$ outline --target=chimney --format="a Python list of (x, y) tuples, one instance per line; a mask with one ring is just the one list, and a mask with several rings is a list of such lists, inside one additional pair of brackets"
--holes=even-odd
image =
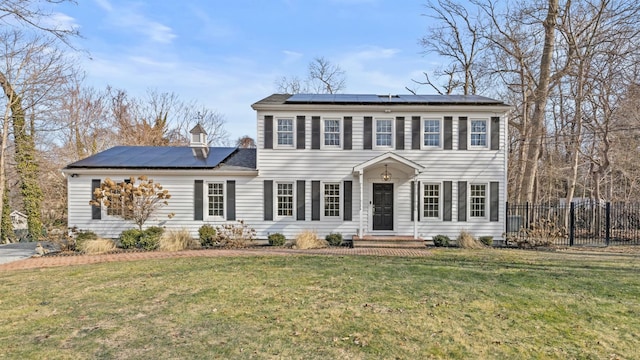
[(190, 139), (190, 145), (189, 145), (193, 152), (193, 154), (196, 158), (205, 159), (207, 158), (209, 151), (209, 147), (207, 141), (207, 133), (201, 125), (200, 123), (197, 123), (195, 127), (190, 131), (191, 136)]

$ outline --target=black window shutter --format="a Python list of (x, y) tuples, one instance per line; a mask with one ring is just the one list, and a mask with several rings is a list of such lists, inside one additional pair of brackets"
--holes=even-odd
[(395, 129), (396, 135), (396, 150), (404, 150), (405, 146), (405, 140), (404, 121), (404, 117), (396, 117), (395, 127), (397, 128)]
[(420, 221), (421, 217), (421, 213), (423, 210), (424, 209), (420, 209), (420, 197), (423, 196), (423, 191), (422, 186), (420, 181), (417, 182), (418, 194), (418, 204), (417, 221)]
[(466, 221), (467, 205), (467, 181), (459, 181), (458, 184), (458, 221)]
[(363, 127), (364, 132), (363, 137), (364, 135), (363, 142), (363, 149), (368, 150), (372, 149), (372, 134), (373, 118), (369, 116), (365, 116), (364, 119), (364, 129)]
[(312, 219), (310, 220), (320, 220), (320, 181), (312, 181)]
[(420, 130), (420, 117), (418, 116), (413, 116), (412, 119), (412, 142), (411, 149), (416, 150), (420, 149), (421, 147), (420, 141), (421, 137)]
[(296, 141), (296, 148), (299, 149), (305, 149), (305, 116), (297, 116), (296, 123), (296, 132), (297, 136)]
[(203, 180), (195, 180), (194, 185), (194, 220), (203, 220), (204, 212), (204, 184)]
[(263, 197), (264, 205), (264, 220), (268, 221), (273, 220), (273, 180), (264, 180), (264, 199)]
[(461, 150), (467, 150), (467, 117), (460, 117), (459, 120), (459, 130), (458, 149)]
[(344, 197), (343, 202), (344, 206), (343, 221), (352, 221), (353, 216), (352, 215), (353, 202), (352, 197), (352, 181), (344, 181), (343, 186), (344, 190), (343, 191)]
[(452, 181), (444, 181), (443, 184), (443, 221), (452, 221)]
[(273, 147), (273, 116), (269, 115), (265, 115), (264, 118), (264, 148), (267, 149), (272, 149)]
[(318, 116), (313, 116), (312, 119), (312, 149), (320, 149), (320, 137), (321, 139), (320, 133), (321, 129), (320, 128), (320, 117)]
[(227, 194), (226, 192), (227, 214), (227, 220), (236, 220), (236, 180), (228, 180), (226, 188)]
[(490, 182), (490, 221), (495, 222), (499, 221), (499, 182)]
[(344, 117), (344, 122), (343, 126), (344, 128), (344, 132), (343, 149), (346, 150), (352, 150), (352, 117)]
[(416, 183), (415, 181), (411, 181), (411, 195), (410, 199), (411, 212), (410, 221), (414, 221), (415, 214), (416, 208), (415, 202), (416, 198), (416, 191), (415, 187)]
[(306, 210), (305, 205), (305, 180), (298, 180), (296, 183), (296, 204), (297, 202), (296, 219), (299, 220), (305, 220), (305, 214)]
[(452, 150), (452, 128), (453, 118), (450, 116), (446, 116), (448, 117), (444, 117), (443, 134), (444, 135), (443, 148), (445, 150)]
[(500, 118), (498, 117), (492, 117), (491, 120), (491, 140), (490, 138), (491, 144), (491, 150), (499, 150), (500, 144)]
[[(91, 184), (91, 196), (92, 200), (96, 200), (94, 193), (96, 189), (100, 188), (101, 183), (101, 179), (92, 179)], [(92, 208), (92, 219), (95, 220), (100, 220), (101, 218), (101, 206), (92, 205), (91, 210)]]

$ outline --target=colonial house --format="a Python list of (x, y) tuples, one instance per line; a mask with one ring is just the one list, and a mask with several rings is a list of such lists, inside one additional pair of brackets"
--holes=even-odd
[[(93, 191), (107, 177), (117, 181), (144, 174), (162, 184), (172, 195), (168, 205), (144, 225), (176, 229), (187, 228), (195, 235), (202, 224), (220, 225), (240, 219), (256, 230), (259, 238), (264, 239), (271, 233), (279, 232), (290, 238), (305, 230), (316, 230), (321, 237), (332, 232), (342, 233), (345, 239), (391, 236), (428, 240), (439, 233), (455, 238), (463, 229), (477, 236), (501, 238), (505, 228), (505, 215), (507, 160), (506, 141), (508, 104), (481, 96), (443, 95), (420, 95), (274, 94), (251, 105), (257, 113), (257, 150), (207, 146), (205, 129), (198, 125), (192, 130), (190, 147), (168, 147), (118, 146), (69, 165), (64, 170), (68, 180), (68, 219), (70, 227), (93, 231), (104, 237), (117, 237), (120, 232), (133, 226), (110, 214), (107, 209), (89, 205)], [(171, 220), (166, 217), (168, 213), (176, 214)]]

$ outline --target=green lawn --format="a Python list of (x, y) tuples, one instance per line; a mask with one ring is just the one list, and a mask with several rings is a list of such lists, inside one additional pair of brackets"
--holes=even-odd
[(225, 258), (188, 258), (112, 263), (28, 271), (0, 271), (0, 358), (25, 359), (90, 358), (120, 359), (199, 358), (295, 358), (314, 359), (428, 358), (545, 359), (637, 359), (640, 340), (640, 256), (625, 254), (586, 254), (508, 250), (481, 250), (437, 249), (427, 258), (344, 256), (277, 256)]

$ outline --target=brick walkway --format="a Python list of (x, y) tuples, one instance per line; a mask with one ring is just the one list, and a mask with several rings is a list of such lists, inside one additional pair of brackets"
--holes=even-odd
[(24, 259), (0, 265), (0, 271), (5, 271), (79, 265), (109, 262), (130, 261), (150, 259), (183, 258), (190, 257), (220, 257), (243, 256), (292, 256), (311, 255), (356, 256), (360, 255), (377, 256), (422, 257), (430, 255), (430, 251), (426, 249), (377, 248), (333, 248), (306, 250), (298, 250), (282, 248), (263, 247), (261, 248), (190, 250), (175, 252), (162, 252), (158, 251), (148, 252), (133, 252), (93, 255), (47, 256)]

